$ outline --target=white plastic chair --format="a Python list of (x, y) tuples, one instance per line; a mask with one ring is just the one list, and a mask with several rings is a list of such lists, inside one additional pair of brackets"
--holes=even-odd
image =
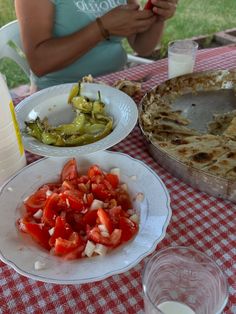
[[(23, 50), (23, 49), (20, 37), (18, 21), (16, 20), (5, 25), (0, 28), (0, 59), (7, 57), (11, 59), (17, 63), (24, 72), (29, 79), (30, 81), (30, 68), (24, 55)], [(146, 64), (151, 63), (154, 61), (148, 59), (139, 57), (129, 54), (128, 53), (127, 67), (132, 66), (140, 64)], [(9, 42), (13, 42), (20, 50), (21, 51), (17, 51), (9, 45)]]
[[(30, 68), (24, 55), (19, 32), (19, 28), (17, 20), (15, 20), (5, 25), (0, 28), (0, 59), (2, 59), (6, 57), (16, 62), (30, 80)], [(15, 50), (11, 45), (11, 43), (12, 43), (17, 46)], [(19, 51), (16, 51), (18, 47)]]
[(154, 62), (153, 60), (145, 58), (139, 57), (134, 55), (128, 54), (127, 57), (127, 63), (131, 65), (132, 66), (134, 66), (140, 64), (149, 64)]

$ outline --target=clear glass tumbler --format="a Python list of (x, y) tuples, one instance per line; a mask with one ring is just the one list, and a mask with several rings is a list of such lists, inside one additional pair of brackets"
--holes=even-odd
[(179, 40), (171, 42), (170, 42), (168, 46), (168, 75), (169, 79), (175, 77), (193, 72), (196, 56), (197, 51), (198, 47), (198, 43), (192, 40)]
[(177, 246), (161, 250), (152, 255), (145, 266), (142, 280), (143, 284), (145, 313), (148, 314), (220, 314), (226, 305), (228, 298), (228, 287), (226, 279), (222, 271), (212, 259), (203, 253), (192, 248)]

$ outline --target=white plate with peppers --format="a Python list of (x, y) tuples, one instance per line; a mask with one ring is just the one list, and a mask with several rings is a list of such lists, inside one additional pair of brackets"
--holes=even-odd
[(22, 134), (25, 149), (32, 153), (49, 157), (56, 157), (81, 155), (93, 153), (102, 150), (110, 148), (125, 138), (132, 130), (136, 124), (138, 116), (137, 106), (133, 99), (123, 92), (115, 88), (103, 84), (87, 83), (77, 83), (73, 84), (64, 84), (51, 87), (45, 89), (37, 92), (19, 103), (16, 107), (16, 111), (17, 117)]

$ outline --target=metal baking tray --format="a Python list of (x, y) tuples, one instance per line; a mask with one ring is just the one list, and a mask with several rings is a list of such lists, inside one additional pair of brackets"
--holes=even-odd
[(147, 144), (148, 149), (153, 158), (164, 168), (173, 175), (179, 178), (194, 188), (220, 198), (226, 199), (236, 203), (236, 181), (218, 177), (210, 173), (185, 164), (174, 157), (169, 155), (168, 152), (156, 144), (152, 143), (144, 129), (142, 123), (141, 115), (145, 110), (150, 98), (154, 95), (159, 95), (160, 99), (170, 104), (173, 109), (182, 111), (182, 115), (192, 121), (189, 126), (202, 133), (206, 133), (207, 129), (207, 124), (212, 120), (213, 114), (230, 112), (236, 109), (236, 71), (232, 70), (218, 70), (216, 71), (208, 71), (189, 74), (168, 80), (149, 91), (142, 99), (139, 108), (139, 126)]

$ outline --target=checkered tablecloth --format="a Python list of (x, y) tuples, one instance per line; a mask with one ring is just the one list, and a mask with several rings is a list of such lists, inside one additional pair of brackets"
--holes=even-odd
[[(171, 197), (172, 217), (164, 239), (157, 246), (157, 250), (172, 245), (192, 246), (212, 257), (225, 273), (228, 280), (230, 297), (227, 305), (223, 313), (231, 314), (236, 312), (236, 205), (228, 201), (221, 200), (195, 190), (171, 175), (153, 160), (148, 152), (137, 125), (130, 135), (120, 143), (113, 147), (112, 150), (123, 152), (143, 161), (153, 169), (162, 179), (169, 191)], [(108, 313), (143, 313), (143, 300), (141, 278), (141, 273), (147, 257), (131, 270), (119, 275), (113, 276), (99, 282), (79, 285), (61, 285), (44, 283), (32, 280), (20, 275), (0, 261), (0, 313)], [(152, 72), (156, 74), (148, 81), (143, 84), (143, 93), (157, 84), (167, 79), (167, 60), (163, 59), (152, 64), (139, 66), (102, 77), (103, 82), (111, 83), (120, 78), (135, 79), (141, 77), (146, 73)], [(236, 69), (236, 47), (226, 47), (217, 48), (199, 51), (195, 70), (200, 71), (214, 69)], [(29, 163), (41, 157), (27, 153), (27, 158)], [(135, 99), (137, 103), (141, 99), (142, 95)]]

